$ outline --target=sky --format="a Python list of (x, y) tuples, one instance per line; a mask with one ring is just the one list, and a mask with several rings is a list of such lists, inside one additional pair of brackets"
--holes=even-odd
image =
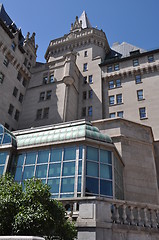
[(57, 38), (61, 37), (65, 34), (69, 33), (71, 25), (75, 21), (75, 17), (81, 15), (84, 9), (85, 10), (92, 26), (103, 30), (106, 34), (110, 47), (115, 42), (128, 42), (143, 49), (150, 50), (159, 48), (159, 0), (81, 0), (24, 0), (0, 0), (9, 16), (16, 24), (18, 28), (21, 28), (23, 35), (26, 36), (27, 32), (36, 33), (36, 43), (38, 44), (37, 61), (45, 62), (44, 56), (50, 41)]

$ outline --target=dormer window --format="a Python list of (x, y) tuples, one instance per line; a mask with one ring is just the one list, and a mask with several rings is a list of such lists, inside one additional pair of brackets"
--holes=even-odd
[(88, 51), (84, 51), (84, 57), (88, 57)]
[(14, 42), (12, 42), (11, 47), (13, 51), (15, 51), (16, 45)]
[(52, 83), (54, 82), (54, 75), (53, 73), (50, 75), (49, 82)]
[(84, 72), (88, 70), (88, 65), (89, 64), (85, 63), (83, 65), (83, 70)]

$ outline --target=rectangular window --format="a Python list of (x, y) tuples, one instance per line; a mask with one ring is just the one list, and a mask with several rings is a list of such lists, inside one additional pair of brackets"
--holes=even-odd
[(123, 111), (119, 111), (118, 113), (117, 111), (117, 117), (123, 118)]
[(108, 66), (107, 69), (107, 73), (113, 72), (112, 71), (112, 66)]
[(88, 116), (92, 116), (92, 106), (89, 106), (88, 109)]
[(149, 56), (148, 57), (148, 61), (149, 63), (154, 62), (154, 57), (155, 56), (151, 55)]
[(17, 97), (18, 89), (15, 87), (14, 86), (13, 95), (15, 97)]
[(121, 87), (121, 81), (122, 80), (118, 79), (116, 81), (116, 87)]
[(134, 67), (139, 65), (139, 63), (138, 59), (134, 59), (133, 61), (133, 65)]
[(109, 118), (115, 118), (115, 113), (110, 113), (109, 116)]
[(83, 93), (83, 100), (86, 100), (87, 96), (87, 92), (85, 90)]
[(114, 67), (114, 71), (118, 71), (119, 69), (119, 64), (115, 64)]
[(93, 75), (89, 75), (89, 84), (92, 84), (93, 82)]
[(50, 90), (46, 92), (46, 100), (50, 100), (51, 98), (52, 91)]
[(28, 61), (26, 57), (24, 60), (24, 63), (22, 63), (26, 66)]
[(22, 83), (25, 88), (27, 85), (27, 79), (24, 78)]
[(136, 74), (135, 79), (136, 84), (141, 83), (141, 75), (137, 75)]
[(42, 118), (42, 109), (38, 109), (37, 111), (36, 118), (38, 120)]
[(117, 96), (116, 94), (116, 102), (117, 104), (121, 104), (122, 102), (122, 94), (118, 94)]
[(85, 117), (86, 115), (86, 107), (83, 107), (82, 110), (82, 117)]
[(49, 108), (44, 108), (43, 118), (46, 119), (48, 118), (49, 114)]
[(51, 74), (49, 78), (49, 82), (52, 83), (54, 82), (54, 74)]
[(12, 42), (11, 47), (13, 51), (15, 51), (16, 45), (14, 42)]
[(108, 85), (109, 89), (113, 89), (114, 87), (114, 81), (112, 80), (108, 82)]
[(14, 107), (11, 103), (8, 110), (8, 114), (12, 116), (14, 108)]
[(20, 81), (22, 77), (21, 73), (19, 72), (18, 71), (17, 79)]
[(16, 110), (14, 118), (17, 122), (19, 119), (20, 112), (17, 110)]
[(115, 95), (109, 97), (109, 103), (110, 105), (114, 105), (114, 96)]
[(6, 57), (5, 56), (3, 63), (6, 67), (8, 67), (9, 61), (10, 60)]
[(19, 102), (22, 103), (23, 101), (24, 96), (22, 95), (24, 94), (20, 93), (19, 98)]
[(85, 63), (83, 65), (83, 70), (84, 72), (88, 70), (88, 65), (89, 64)]
[(48, 78), (49, 77), (45, 76), (43, 78), (43, 84), (47, 84)]
[(89, 90), (89, 99), (92, 99), (93, 97), (93, 90)]
[(143, 90), (137, 90), (137, 95), (138, 101), (143, 100)]
[(41, 92), (40, 94), (39, 101), (44, 101), (45, 97), (45, 92)]
[(142, 119), (146, 118), (146, 108), (144, 106), (143, 108), (139, 108), (140, 119)]
[(88, 56), (88, 52), (86, 51), (84, 51), (84, 57), (87, 57)]
[(0, 84), (2, 84), (4, 79), (4, 75), (1, 71), (0, 73)]
[(87, 84), (87, 77), (86, 75), (83, 79), (83, 83), (86, 84)]

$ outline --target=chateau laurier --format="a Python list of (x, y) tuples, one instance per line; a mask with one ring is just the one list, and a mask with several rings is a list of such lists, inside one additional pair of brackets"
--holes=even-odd
[(36, 53), (38, 47), (35, 43), (35, 32), (24, 37), (21, 31), (7, 14), (2, 4), (0, 4), (0, 175), (10, 171), (15, 177), (15, 181), (22, 184), (26, 180), (34, 176), (50, 186), (52, 197), (60, 200), (66, 208), (68, 218), (75, 222), (78, 230), (78, 240), (159, 240), (159, 123), (159, 113), (158, 109), (159, 97), (159, 49), (147, 51), (125, 42), (121, 43), (115, 43), (110, 47), (105, 33), (101, 30), (92, 27), (85, 12), (71, 24), (70, 32), (62, 37), (57, 39), (51, 40), (45, 54), (46, 63), (36, 62)]

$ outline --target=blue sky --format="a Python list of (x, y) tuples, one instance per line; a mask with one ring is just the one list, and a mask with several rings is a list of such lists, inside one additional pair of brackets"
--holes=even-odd
[(17, 27), (21, 27), (24, 36), (26, 36), (27, 32), (36, 32), (36, 42), (39, 46), (37, 54), (38, 55), (37, 60), (40, 61), (45, 62), (44, 56), (50, 40), (60, 37), (69, 32), (70, 30), (71, 23), (75, 21), (75, 16), (80, 16), (84, 9), (86, 11), (89, 19), (93, 27), (97, 27), (105, 32), (110, 46), (115, 42), (122, 42), (124, 41), (148, 50), (159, 48), (159, 25), (158, 27), (159, 19), (159, 0), (82, 0), (62, 0), (58, 1), (52, 0), (25, 0), (27, 1), (19, 0), (0, 0), (11, 19), (16, 23)]

